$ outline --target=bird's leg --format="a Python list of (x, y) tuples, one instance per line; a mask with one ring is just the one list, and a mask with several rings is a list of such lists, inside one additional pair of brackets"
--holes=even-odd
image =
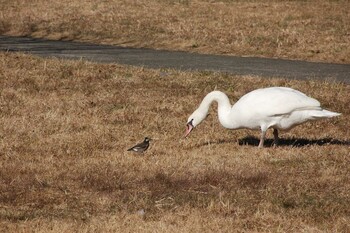
[(277, 146), (279, 141), (278, 134), (278, 130), (276, 129), (275, 128), (273, 132), (274, 138), (274, 147), (276, 147)]
[(262, 130), (261, 133), (260, 141), (259, 144), (258, 148), (263, 148), (264, 144), (265, 137), (266, 133), (266, 130)]

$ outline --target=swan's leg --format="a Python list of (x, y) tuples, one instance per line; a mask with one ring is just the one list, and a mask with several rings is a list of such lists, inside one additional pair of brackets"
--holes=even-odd
[(278, 130), (276, 129), (275, 128), (273, 132), (274, 138), (274, 147), (278, 145), (279, 139), (278, 134)]
[(265, 137), (266, 133), (266, 130), (262, 129), (261, 134), (260, 140), (258, 148), (263, 148), (264, 144)]

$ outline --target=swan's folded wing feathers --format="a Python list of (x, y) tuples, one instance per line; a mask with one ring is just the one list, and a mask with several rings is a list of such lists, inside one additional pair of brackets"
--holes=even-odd
[(320, 107), (302, 107), (304, 108), (299, 108), (295, 109), (290, 112), (282, 113), (272, 114), (274, 115), (267, 115), (271, 117), (284, 116), (288, 116), (293, 112), (299, 111), (312, 110), (320, 111), (323, 109)]
[(271, 88), (259, 89), (249, 93), (244, 96), (236, 103), (238, 106), (245, 105), (245, 109), (253, 109), (256, 113), (265, 115), (266, 116), (271, 116), (288, 115), (294, 111), (310, 109), (316, 110), (317, 109), (321, 109), (319, 101), (313, 98), (309, 97), (302, 93), (298, 91), (289, 88), (277, 87)]

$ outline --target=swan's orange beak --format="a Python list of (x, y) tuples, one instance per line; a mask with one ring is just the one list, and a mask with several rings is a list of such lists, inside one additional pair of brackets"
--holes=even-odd
[(194, 128), (192, 124), (192, 122), (191, 120), (188, 124), (187, 122), (186, 129), (184, 137), (185, 138), (189, 135), (193, 128)]

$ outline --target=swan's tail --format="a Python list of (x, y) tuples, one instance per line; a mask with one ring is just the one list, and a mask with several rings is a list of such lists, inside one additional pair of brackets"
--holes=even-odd
[(341, 113), (334, 112), (323, 109), (320, 111), (313, 111), (311, 112), (311, 116), (314, 118), (328, 118), (335, 117), (341, 115)]

